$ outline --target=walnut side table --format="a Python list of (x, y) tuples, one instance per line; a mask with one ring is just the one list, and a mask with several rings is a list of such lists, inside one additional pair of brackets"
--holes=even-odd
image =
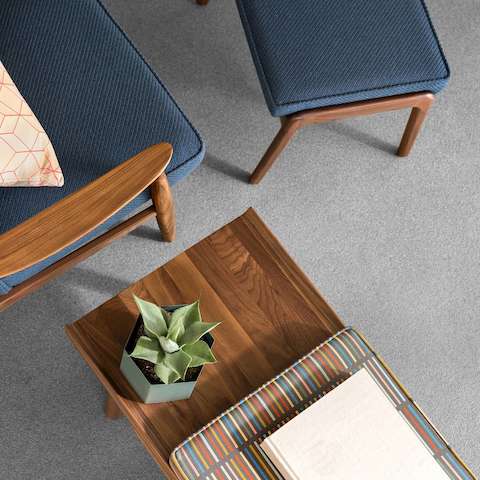
[[(170, 454), (176, 446), (227, 408), (270, 379), (313, 348), (343, 328), (342, 322), (260, 219), (253, 209), (249, 209), (246, 213), (198, 243), (71, 325), (66, 326), (67, 335), (107, 391), (106, 413), (111, 419), (125, 414), (136, 433), (168, 479), (176, 478), (168, 463)], [(132, 293), (160, 304), (190, 303), (199, 297), (204, 321), (219, 321), (223, 322), (214, 332), (215, 341), (214, 348), (218, 363), (206, 366), (190, 399), (169, 403), (147, 405), (140, 402), (119, 369), (122, 350), (130, 330), (138, 315)]]

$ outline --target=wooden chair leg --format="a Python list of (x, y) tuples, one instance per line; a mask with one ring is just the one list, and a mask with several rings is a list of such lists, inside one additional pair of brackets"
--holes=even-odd
[(287, 116), (282, 119), (282, 125), (279, 131), (273, 141), (268, 148), (263, 157), (250, 177), (250, 184), (258, 184), (266, 174), (294, 135), (299, 126), (298, 122), (290, 119)]
[(107, 392), (107, 397), (105, 405), (105, 414), (109, 419), (113, 420), (121, 418), (123, 415), (123, 413), (109, 394)]
[(397, 152), (397, 156), (408, 156), (419, 133), (422, 125), (427, 115), (429, 109), (433, 101), (433, 94), (430, 99), (424, 102), (422, 105), (413, 107), (408, 121), (399, 146)]
[(157, 222), (162, 234), (164, 240), (168, 242), (174, 241), (176, 234), (175, 209), (173, 199), (166, 174), (164, 173), (151, 185), (150, 190), (153, 203), (157, 216)]

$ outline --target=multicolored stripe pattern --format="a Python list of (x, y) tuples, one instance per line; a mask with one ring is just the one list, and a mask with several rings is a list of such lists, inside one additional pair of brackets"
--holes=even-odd
[(266, 480), (282, 478), (263, 454), (259, 444), (263, 439), (321, 397), (340, 384), (361, 368), (367, 369), (404, 418), (451, 479), (474, 479), (474, 477), (411, 399), (405, 390), (382, 361), (370, 348), (364, 339), (351, 328), (347, 328), (328, 340), (268, 383), (241, 401), (177, 447), (170, 457), (170, 465), (181, 480)]

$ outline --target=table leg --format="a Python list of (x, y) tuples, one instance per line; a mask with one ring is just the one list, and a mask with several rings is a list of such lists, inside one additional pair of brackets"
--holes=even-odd
[(107, 393), (107, 397), (105, 405), (105, 413), (108, 419), (114, 420), (120, 418), (124, 415), (123, 413), (111, 396)]

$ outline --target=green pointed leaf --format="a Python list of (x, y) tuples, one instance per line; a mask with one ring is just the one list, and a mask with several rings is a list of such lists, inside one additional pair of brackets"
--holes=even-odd
[(181, 346), (195, 343), (207, 333), (219, 325), (219, 322), (215, 323), (199, 322), (201, 323), (195, 323), (187, 328), (179, 343)]
[(165, 354), (162, 364), (174, 371), (184, 380), (186, 372), (189, 367), (192, 360), (190, 356), (181, 350), (177, 351), (177, 352), (169, 354)]
[(159, 342), (162, 349), (165, 353), (173, 353), (179, 350), (180, 348), (178, 344), (174, 341), (169, 339), (163, 336), (159, 338)]
[(201, 340), (191, 345), (185, 345), (182, 350), (189, 355), (192, 359), (189, 368), (194, 367), (201, 366), (205, 364), (211, 363), (215, 363), (216, 359), (207, 343)]
[(183, 335), (188, 327), (196, 323), (201, 322), (201, 317), (198, 300), (192, 304), (181, 307), (175, 310), (172, 315), (169, 327), (168, 338), (179, 343), (179, 340)]
[(163, 358), (164, 354), (160, 347), (159, 342), (155, 339), (150, 338), (146, 336), (141, 336), (138, 340), (134, 349), (130, 356), (136, 358), (146, 360), (156, 364), (160, 362)]
[(142, 316), (144, 327), (148, 336), (152, 338), (158, 338), (167, 334), (167, 324), (163, 314), (164, 310), (152, 303), (139, 298), (137, 296), (133, 295), (135, 301)]
[(164, 384), (169, 384), (174, 383), (180, 379), (180, 375), (176, 372), (165, 365), (162, 363), (155, 365), (154, 370), (156, 374)]

